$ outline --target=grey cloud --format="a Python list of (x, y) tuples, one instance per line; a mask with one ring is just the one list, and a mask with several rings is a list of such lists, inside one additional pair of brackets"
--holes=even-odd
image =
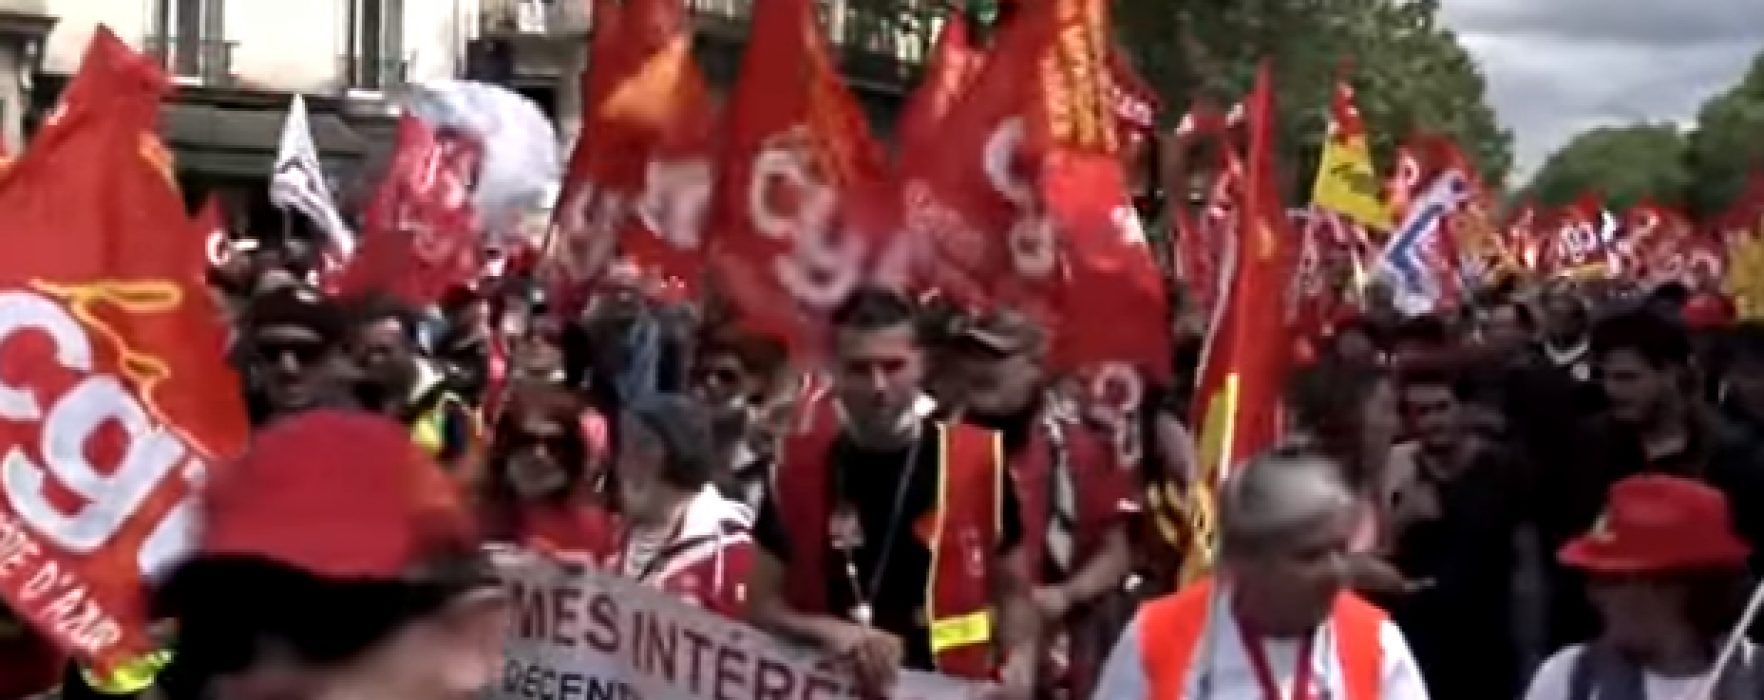
[(1445, 0), (1446, 11), (1460, 31), (1517, 36), (1535, 36), (1569, 41), (1582, 40), (1621, 42), (1636, 46), (1675, 46), (1700, 42), (1764, 38), (1764, 0)]
[(1589, 128), (1643, 121), (1689, 124), (1703, 100), (1736, 82), (1751, 59), (1764, 45), (1764, 0), (1443, 0), (1444, 22), (1457, 32), (1488, 78), (1490, 101), (1516, 138), (1517, 183), (1575, 133)]

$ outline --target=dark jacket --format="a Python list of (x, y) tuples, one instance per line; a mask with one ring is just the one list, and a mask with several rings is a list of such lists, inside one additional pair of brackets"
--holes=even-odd
[(1603, 414), (1583, 425), (1572, 443), (1574, 450), (1558, 463), (1541, 465), (1538, 504), (1534, 517), (1552, 563), (1550, 579), (1551, 596), (1550, 645), (1552, 650), (1593, 637), (1597, 620), (1585, 597), (1583, 576), (1554, 562), (1554, 554), (1563, 544), (1591, 529), (1602, 512), (1610, 485), (1626, 477), (1644, 472), (1671, 474), (1699, 479), (1721, 490), (1727, 496), (1737, 532), (1755, 549), (1751, 567), (1756, 574), (1764, 561), (1757, 552), (1764, 548), (1764, 445), (1747, 431), (1735, 427), (1710, 408), (1700, 406), (1689, 416), (1689, 443), (1680, 452), (1649, 460), (1635, 430)]

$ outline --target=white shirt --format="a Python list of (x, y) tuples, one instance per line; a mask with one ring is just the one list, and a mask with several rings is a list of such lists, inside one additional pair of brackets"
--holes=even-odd
[[(1547, 660), (1536, 673), (1524, 700), (1566, 700), (1569, 696), (1574, 666), (1584, 649), (1584, 645), (1573, 645), (1558, 652)], [(1643, 687), (1645, 700), (1692, 700), (1691, 694), (1702, 688), (1702, 683), (1708, 678), (1709, 672), (1684, 677), (1672, 677), (1656, 674), (1643, 669)], [(1754, 653), (1751, 645), (1748, 641), (1740, 653), (1745, 654)], [(1598, 694), (1595, 688), (1591, 700), (1598, 700)]]
[[(1135, 618), (1119, 639), (1106, 664), (1093, 698), (1097, 700), (1266, 700), (1232, 614), (1213, 616), (1190, 664), (1182, 698), (1150, 698), (1139, 642), (1139, 618)], [(1427, 700), (1428, 695), (1421, 673), (1398, 626), (1386, 619), (1379, 630), (1381, 649), (1381, 700)], [(1333, 630), (1326, 626), (1317, 630), (1309, 662), (1312, 666), (1312, 697), (1316, 700), (1346, 700), (1345, 680), (1339, 663)], [(1268, 665), (1283, 698), (1291, 692), (1298, 665), (1298, 640), (1267, 640), (1263, 642)], [(1229, 605), (1219, 604), (1215, 609), (1227, 611)]]

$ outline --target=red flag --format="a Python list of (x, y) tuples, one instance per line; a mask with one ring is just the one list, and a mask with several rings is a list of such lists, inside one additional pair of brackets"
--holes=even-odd
[[(594, 26), (588, 48), (588, 67), (581, 76), (582, 108), (579, 131), (568, 162), (552, 218), (535, 265), (538, 275), (550, 288), (558, 313), (568, 313), (585, 285), (599, 275), (616, 254), (619, 230), (625, 221), (629, 205), (626, 198), (616, 196), (607, 188), (617, 177), (616, 167), (626, 160), (604, 142), (608, 128), (599, 120), (600, 110), (623, 71), (619, 43), (622, 7), (620, 0), (593, 0), (592, 11)], [(634, 188), (630, 174), (620, 184)]]
[(913, 93), (899, 117), (896, 127), (896, 138), (899, 154), (921, 154), (950, 145), (948, 137), (943, 131), (945, 121), (981, 70), (986, 57), (984, 50), (972, 44), (967, 14), (959, 9), (952, 9), (941, 30), (932, 56), (919, 86)]
[(169, 84), (151, 63), (133, 53), (109, 30), (100, 27), (61, 106), (0, 188), (0, 234), (11, 244), (0, 264), (0, 313), (10, 320), (1, 332), (0, 440), (8, 457), (0, 492), (0, 594), (8, 607), (74, 653), (108, 668), (151, 650), (144, 580), (189, 550), (195, 491), (209, 465), (238, 453), (248, 431), (236, 379), (223, 357), (224, 329), (204, 282), (204, 238), (194, 233), (171, 175), (169, 157), (155, 135), (158, 104)]
[(703, 267), (702, 237), (713, 185), (713, 133), (716, 111), (692, 53), (691, 34), (682, 0), (631, 0), (621, 19), (622, 42), (618, 47), (619, 71), (596, 116), (601, 127), (592, 146), (618, 162), (600, 185), (614, 198), (630, 202), (631, 214), (618, 226), (620, 250), (650, 274), (678, 289), (695, 290)]
[(1694, 236), (1694, 228), (1688, 218), (1679, 211), (1644, 200), (1630, 208), (1623, 216), (1623, 235), (1619, 242), (1619, 254), (1622, 261), (1622, 274), (1627, 278), (1658, 283), (1670, 280), (1682, 280), (1687, 269), (1685, 256)]
[(884, 180), (885, 162), (863, 116), (833, 64), (808, 0), (758, 0), (740, 76), (729, 106), (712, 219), (711, 268), (744, 322), (757, 330), (790, 340), (797, 349), (817, 347), (807, 341), (819, 325), (818, 320), (863, 280), (885, 244), (878, 230), (866, 235), (846, 231), (841, 219), (850, 194)]
[[(1056, 31), (1049, 32), (1038, 101), (1030, 112), (1032, 141), (1047, 144), (1040, 170), (1040, 193), (1062, 239), (1058, 249), (1063, 267), (1057, 304), (1056, 363), (1070, 369), (1113, 362), (1131, 366), (1159, 381), (1168, 377), (1170, 358), (1170, 333), (1163, 282), (1126, 188), (1119, 154), (1124, 144), (1113, 100), (1113, 80), (1107, 71), (1110, 51), (1108, 5), (1102, 0), (1054, 0)], [(1110, 314), (1096, 314), (1096, 309), (1112, 309)]]
[(1196, 479), (1189, 502), (1195, 540), (1184, 573), (1194, 575), (1211, 565), (1209, 548), (1213, 530), (1212, 493), (1215, 485), (1246, 460), (1276, 444), (1280, 433), (1280, 397), (1291, 350), (1284, 298), (1294, 261), (1293, 241), (1279, 197), (1274, 161), (1274, 109), (1270, 68), (1264, 61), (1246, 108), (1250, 139), (1236, 238), (1226, 244), (1223, 271), (1228, 277), (1203, 349), (1192, 420), (1199, 427)]
[(901, 194), (907, 234), (920, 247), (921, 283), (970, 308), (993, 304), (1003, 281), (1027, 272), (1044, 274), (1051, 269), (1054, 245), (1050, 223), (1040, 209), (1036, 191), (1034, 161), (1025, 151), (1025, 112), (1034, 96), (1033, 88), (1048, 24), (1038, 17), (1051, 2), (1018, 10), (997, 30), (990, 56), (938, 128), (936, 140), (919, 140), (903, 151), (901, 161)]
[(471, 281), (478, 274), (480, 253), (469, 190), (482, 156), (482, 147), (472, 136), (453, 130), (436, 130), (417, 118), (408, 115), (400, 121), (397, 146), (391, 164), (365, 216), (361, 247), (343, 271), (337, 286), (341, 294), (385, 293), (418, 307), (436, 302), (449, 288)]

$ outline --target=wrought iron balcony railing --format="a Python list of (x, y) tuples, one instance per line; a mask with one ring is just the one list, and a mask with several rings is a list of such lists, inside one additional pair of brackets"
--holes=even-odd
[(407, 81), (408, 61), (401, 58), (367, 59), (357, 56), (344, 56), (340, 59), (342, 76), (347, 87), (372, 91), (386, 91), (402, 86)]
[(163, 69), (176, 78), (193, 79), (209, 85), (223, 85), (233, 81), (232, 64), (233, 53), (238, 42), (218, 39), (189, 38), (170, 36), (154, 35), (147, 37), (145, 44), (146, 53), (155, 58)]

